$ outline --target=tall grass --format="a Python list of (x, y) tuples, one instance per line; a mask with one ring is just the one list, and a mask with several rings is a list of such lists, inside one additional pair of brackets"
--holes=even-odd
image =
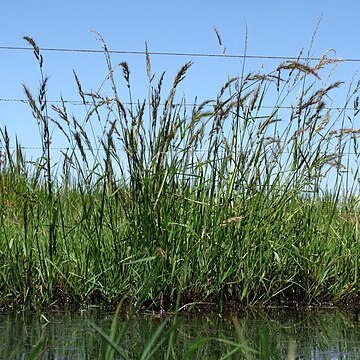
[[(342, 110), (330, 110), (332, 94), (343, 84), (320, 79), (336, 63), (325, 56), (316, 64), (293, 61), (282, 63), (270, 74), (253, 73), (228, 80), (213, 99), (190, 105), (176, 93), (192, 64), (187, 62), (176, 74), (166, 96), (165, 73), (158, 78), (152, 72), (150, 55), (146, 56), (149, 93), (144, 100), (133, 100), (130, 68), (126, 62), (114, 67), (104, 41), (98, 36), (103, 46), (108, 73), (106, 81), (112, 92), (111, 98), (102, 91), (86, 92), (75, 72), (74, 77), (85, 112), (84, 119), (71, 115), (64, 100), (59, 106), (49, 104), (46, 97), (48, 80), (44, 73), (44, 62), (39, 48), (32, 38), (24, 38), (32, 46), (39, 65), (41, 84), (38, 95), (33, 95), (28, 85), (24, 88), (31, 110), (39, 126), (42, 156), (28, 161), (17, 139), (13, 150), (6, 127), (1, 130), (2, 159), (0, 173), (0, 301), (3, 306), (40, 307), (95, 304), (106, 305), (126, 300), (130, 306), (163, 310), (195, 302), (213, 302), (221, 306), (231, 301), (247, 306), (275, 303), (292, 303), (347, 302), (358, 298), (359, 226), (357, 172), (359, 129), (353, 127), (358, 111), (350, 115), (345, 109), (357, 96), (359, 83), (350, 88)], [(68, 148), (58, 159), (53, 156), (51, 145), (53, 132), (62, 137)], [(123, 81), (116, 80), (117, 71), (122, 73)], [(265, 107), (269, 100), (274, 104), (271, 108)], [(123, 94), (124, 83), (129, 94)], [(354, 156), (347, 155), (350, 149)]]

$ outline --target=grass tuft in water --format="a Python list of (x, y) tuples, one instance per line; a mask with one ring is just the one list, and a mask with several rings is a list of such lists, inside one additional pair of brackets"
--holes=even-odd
[[(152, 73), (150, 55), (146, 53), (146, 68), (150, 89), (144, 100), (134, 100), (130, 66), (124, 62), (115, 67), (104, 40), (97, 34), (104, 50), (107, 76), (99, 91), (86, 92), (74, 71), (74, 76), (85, 115), (73, 115), (64, 100), (57, 106), (48, 104), (46, 96), (49, 80), (44, 74), (45, 61), (33, 38), (24, 38), (32, 46), (39, 65), (41, 84), (37, 96), (24, 84), (24, 91), (39, 128), (42, 153), (39, 158), (28, 160), (16, 138), (14, 151), (6, 127), (1, 129), (0, 196), (0, 302), (3, 307), (34, 308), (117, 304), (121, 300), (138, 309), (164, 312), (191, 303), (215, 303), (221, 308), (230, 302), (244, 305), (343, 303), (357, 300), (359, 295), (359, 278), (358, 144), (359, 130), (354, 126), (359, 112), (346, 110), (357, 98), (359, 84), (350, 87), (343, 109), (331, 110), (332, 95), (343, 85), (338, 81), (322, 80), (335, 61), (325, 57), (315, 64), (292, 61), (280, 64), (275, 71), (265, 74), (256, 72), (226, 81), (215, 98), (190, 104), (177, 93), (193, 64), (185, 63), (168, 86), (164, 72), (159, 78)], [(50, 146), (54, 136), (62, 139), (68, 149), (55, 157)]]

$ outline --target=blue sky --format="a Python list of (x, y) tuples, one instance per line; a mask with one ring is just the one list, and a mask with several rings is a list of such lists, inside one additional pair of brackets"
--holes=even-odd
[[(312, 56), (320, 56), (329, 49), (335, 49), (339, 58), (360, 58), (358, 17), (360, 8), (360, 3), (354, 0), (348, 1), (321, 0), (296, 2), (292, 1), (241, 0), (217, 1), (184, 0), (180, 1), (69, 1), (12, 0), (0, 2), (0, 46), (28, 46), (22, 38), (25, 34), (34, 38), (40, 47), (90, 49), (100, 49), (100, 45), (89, 30), (95, 30), (102, 34), (110, 49), (119, 50), (142, 51), (146, 40), (151, 51), (222, 54), (222, 49), (213, 30), (214, 26), (219, 30), (227, 54), (243, 54), (247, 28), (247, 51), (248, 55), (296, 56), (302, 48), (308, 49), (314, 31), (321, 20), (311, 53)], [(242, 64), (240, 59), (179, 57), (157, 56), (153, 55), (152, 62), (154, 71), (159, 74), (166, 69), (169, 83), (181, 65), (190, 60), (195, 62), (181, 88), (190, 103), (196, 95), (202, 99), (210, 97), (214, 98), (227, 77), (239, 74)], [(106, 67), (102, 54), (88, 54), (44, 52), (45, 72), (50, 78), (48, 85), (48, 98), (56, 100), (62, 95), (67, 100), (78, 100), (72, 69), (77, 72), (85, 89), (97, 89), (106, 74)], [(31, 52), (0, 50), (1, 63), (0, 72), (0, 99), (24, 99), (21, 83), (26, 83), (35, 93), (39, 86), (39, 74), (36, 62)], [(23, 146), (35, 146), (40, 144), (35, 120), (31, 116), (31, 112), (26, 104), (0, 101), (0, 124), (8, 127), (11, 135), (17, 133)], [(138, 55), (115, 55), (114, 62), (128, 61), (130, 67), (135, 93), (142, 98), (147, 96), (145, 58)], [(334, 75), (334, 80), (343, 80), (348, 82), (359, 69), (360, 63), (341, 63)], [(247, 60), (247, 70), (257, 70), (262, 65), (267, 69), (274, 69), (280, 61)]]

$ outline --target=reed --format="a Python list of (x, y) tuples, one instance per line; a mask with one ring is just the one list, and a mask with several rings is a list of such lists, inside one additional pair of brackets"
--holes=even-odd
[[(104, 84), (112, 90), (112, 96), (104, 95), (103, 87), (94, 93), (85, 91), (78, 76), (73, 73), (85, 111), (83, 119), (71, 115), (65, 100), (58, 106), (50, 106), (46, 97), (48, 80), (43, 74), (44, 60), (34, 39), (25, 38), (32, 46), (39, 65), (41, 84), (39, 93), (35, 97), (28, 86), (23, 86), (32, 112), (39, 126), (42, 155), (37, 159), (29, 161), (16, 139), (13, 152), (6, 127), (1, 129), (0, 198), (0, 306), (34, 308), (115, 304), (121, 300), (138, 309), (169, 310), (190, 303), (214, 302), (221, 308), (232, 301), (245, 306), (276, 304), (344, 303), (358, 299), (359, 222), (357, 172), (359, 130), (353, 126), (358, 113), (349, 114), (345, 109), (357, 96), (359, 83), (350, 88), (343, 109), (335, 112), (330, 109), (332, 94), (343, 84), (321, 80), (328, 68), (334, 66), (334, 61), (325, 57), (315, 65), (298, 61), (285, 62), (269, 74), (254, 73), (228, 80), (213, 99), (195, 103), (192, 107), (176, 93), (192, 64), (187, 62), (175, 76), (167, 92), (165, 73), (158, 78), (152, 73), (150, 56), (146, 56), (150, 92), (143, 100), (133, 100), (130, 68), (125, 62), (115, 67), (102, 37), (98, 36), (103, 46), (108, 75)], [(67, 144), (68, 149), (57, 159), (51, 153), (52, 127)], [(115, 78), (117, 71), (123, 74), (123, 83)], [(263, 107), (270, 99), (273, 108)], [(123, 96), (124, 83), (129, 94)], [(356, 156), (346, 155), (351, 150)]]

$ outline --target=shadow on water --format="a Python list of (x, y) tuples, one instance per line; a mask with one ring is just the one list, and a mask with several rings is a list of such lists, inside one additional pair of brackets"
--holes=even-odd
[(148, 317), (135, 317), (125, 320), (119, 317), (117, 322), (113, 322), (114, 314), (91, 311), (82, 314), (66, 313), (59, 313), (23, 315), (6, 314), (0, 315), (0, 359), (169, 359), (289, 359), (360, 359), (360, 324), (357, 318), (357, 312), (348, 310), (330, 309), (296, 311), (287, 309), (273, 309), (265, 311), (249, 311), (235, 314), (225, 318), (220, 318), (214, 314), (188, 314), (179, 316), (176, 320), (170, 317), (165, 320)]

